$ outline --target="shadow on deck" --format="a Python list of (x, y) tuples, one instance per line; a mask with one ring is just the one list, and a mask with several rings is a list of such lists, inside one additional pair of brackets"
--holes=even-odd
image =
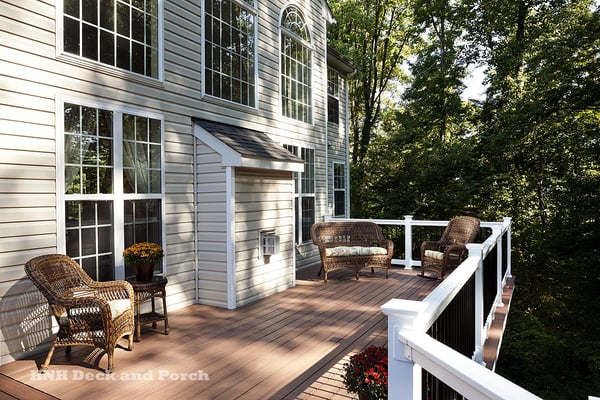
[(126, 343), (115, 351), (115, 372), (109, 376), (103, 373), (107, 360), (103, 352), (86, 347), (74, 348), (69, 358), (57, 350), (46, 375), (37, 374), (37, 367), (42, 363), (46, 353), (42, 352), (35, 357), (16, 361), (0, 367), (0, 398), (81, 399), (94, 394), (110, 399), (186, 398), (205, 399), (353, 399), (345, 390), (340, 375), (343, 364), (353, 354), (369, 344), (383, 345), (387, 343), (387, 320), (379, 307), (391, 298), (421, 300), (437, 285), (437, 281), (418, 277), (416, 271), (393, 267), (389, 279), (385, 279), (383, 272), (377, 269), (373, 276), (365, 270), (357, 282), (352, 271), (336, 271), (329, 274), (329, 282), (325, 284), (317, 276), (318, 265), (298, 272), (296, 287), (235, 310), (228, 310), (195, 304), (169, 313), (170, 334), (166, 336), (158, 332), (142, 329), (142, 339), (131, 352), (124, 350)]

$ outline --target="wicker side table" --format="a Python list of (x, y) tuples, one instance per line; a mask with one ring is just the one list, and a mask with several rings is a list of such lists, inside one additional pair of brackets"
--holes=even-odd
[[(141, 340), (141, 325), (151, 323), (154, 330), (157, 326), (157, 322), (164, 321), (164, 334), (168, 336), (169, 332), (166, 299), (166, 290), (167, 278), (163, 276), (155, 276), (149, 281), (140, 282), (134, 277), (126, 279), (132, 286), (134, 291), (135, 321), (135, 331), (134, 340), (138, 342)], [(157, 297), (162, 298), (163, 306), (163, 314), (156, 313), (155, 300)], [(141, 313), (141, 308), (142, 304), (151, 299), (151, 312)]]

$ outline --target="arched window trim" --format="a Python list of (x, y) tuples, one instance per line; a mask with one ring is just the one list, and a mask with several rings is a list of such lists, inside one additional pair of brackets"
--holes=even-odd
[[(311, 41), (310, 21), (306, 19), (302, 10), (298, 5), (291, 3), (283, 7), (280, 16), (279, 34), (280, 44), (280, 74), (281, 78), (280, 95), (281, 114), (285, 117), (309, 124), (314, 124), (313, 71), (313, 55), (314, 51)], [(284, 66), (284, 59), (289, 56), (283, 52), (283, 43), (288, 40), (295, 42), (304, 49), (308, 56), (305, 61), (296, 60), (304, 65), (305, 71), (299, 75), (293, 76), (287, 74), (295, 68), (290, 69), (288, 65)], [(298, 80), (298, 76), (302, 76), (307, 79)], [(297, 27), (289, 26), (296, 23)]]
[[(283, 9), (280, 20), (281, 21), (280, 26), (282, 30), (293, 38), (297, 40), (312, 50), (312, 41), (309, 26), (303, 13), (299, 7), (294, 4), (290, 4)], [(294, 23), (298, 24), (301, 21), (302, 25), (299, 29), (291, 29), (288, 23)], [(299, 17), (297, 21), (289, 21), (289, 17), (292, 13), (288, 10), (293, 10), (295, 15)]]

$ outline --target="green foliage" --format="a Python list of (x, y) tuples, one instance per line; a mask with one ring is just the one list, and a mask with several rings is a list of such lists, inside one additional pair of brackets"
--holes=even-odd
[[(517, 286), (497, 371), (518, 384), (546, 399), (581, 399), (600, 394), (600, 306), (600, 206), (600, 11), (589, 0), (508, 1), (466, 0), (454, 2), (414, 2), (413, 18), (420, 35), (411, 44), (415, 53), (411, 66), (412, 77), (400, 103), (389, 105), (380, 113), (362, 161), (352, 166), (353, 217), (399, 218), (407, 214), (429, 219), (446, 219), (459, 214), (477, 215), (484, 220), (498, 220), (503, 216), (513, 217), (513, 269)], [(481, 103), (461, 101), (462, 79), (469, 62), (487, 64), (487, 96)]]
[(403, 0), (382, 0), (375, 2), (367, 2), (360, 0), (333, 0), (328, 2), (337, 22), (331, 26), (328, 33), (328, 40), (332, 46), (350, 58), (356, 66), (356, 74), (350, 84), (350, 117), (352, 144), (352, 158), (355, 163), (361, 163), (367, 152), (371, 142), (373, 130), (379, 120), (385, 93), (393, 82), (403, 80), (404, 74), (400, 67), (409, 54), (408, 44), (416, 33), (412, 23), (410, 3)]

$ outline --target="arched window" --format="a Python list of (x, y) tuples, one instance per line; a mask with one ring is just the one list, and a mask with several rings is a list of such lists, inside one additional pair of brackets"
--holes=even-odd
[(295, 6), (290, 6), (283, 11), (281, 22), (281, 90), (282, 112), (284, 116), (308, 123), (312, 123), (312, 51), (310, 47), (311, 39), (302, 12)]

